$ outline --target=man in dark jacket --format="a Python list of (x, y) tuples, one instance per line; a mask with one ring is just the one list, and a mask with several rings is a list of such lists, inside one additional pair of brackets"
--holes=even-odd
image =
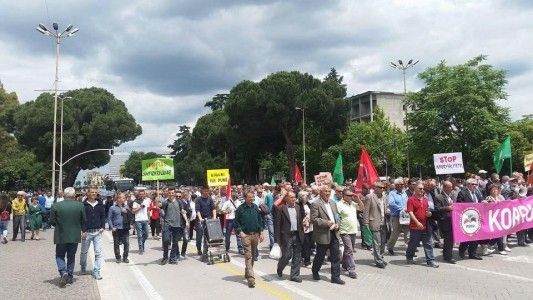
[[(478, 182), (474, 179), (471, 178), (467, 180), (467, 184), (466, 188), (462, 190), (458, 193), (457, 200), (458, 203), (480, 203), (483, 199), (482, 195), (478, 189)], [(462, 260), (465, 256), (465, 253), (468, 248), (468, 254), (470, 259), (482, 260), (481, 256), (477, 255), (477, 250), (479, 241), (472, 241), (470, 242), (466, 242), (460, 243), (459, 248), (459, 256)]]
[[(50, 224), (54, 226), (54, 244), (56, 244), (56, 261), (60, 277), (60, 286), (63, 287), (68, 284), (72, 284), (73, 280), (73, 272), (75, 264), (75, 259), (78, 243), (80, 243), (82, 228), (85, 222), (85, 216), (83, 204), (75, 200), (75, 191), (73, 187), (69, 187), (64, 190), (65, 201), (57, 203), (51, 207)], [(68, 259), (65, 265), (65, 254)]]
[(86, 221), (83, 227), (81, 251), (80, 259), (81, 271), (82, 274), (86, 274), (87, 256), (88, 251), (92, 242), (94, 246), (95, 258), (94, 266), (92, 274), (94, 278), (98, 280), (102, 279), (100, 272), (101, 267), (103, 263), (101, 238), (105, 228), (106, 218), (105, 211), (105, 207), (102, 202), (96, 200), (97, 190), (95, 187), (90, 187), (87, 193), (87, 199), (83, 203), (86, 217)]
[(455, 264), (456, 262), (453, 258), (453, 244), (452, 223), (452, 219), (451, 215), (453, 204), (453, 199), (452, 195), (453, 191), (453, 184), (449, 181), (443, 181), (443, 188), (442, 192), (435, 197), (434, 201), (435, 209), (438, 213), (438, 225), (441, 232), (444, 241), (443, 246), (443, 260), (451, 264)]

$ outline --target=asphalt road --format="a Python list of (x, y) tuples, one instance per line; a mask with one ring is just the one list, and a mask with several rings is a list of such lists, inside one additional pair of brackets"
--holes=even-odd
[[(243, 276), (244, 258), (232, 251), (232, 262), (207, 265), (199, 261), (193, 244), (189, 246), (191, 256), (175, 265), (158, 265), (162, 255), (160, 241), (149, 239), (143, 256), (138, 255), (136, 237), (130, 236), (131, 255), (129, 264), (115, 264), (111, 234), (106, 230), (103, 239), (105, 263), (102, 272), (104, 280), (96, 281), (89, 276), (77, 276), (75, 284), (64, 289), (57, 287), (57, 272), (55, 267), (52, 232), (43, 233), (44, 241), (10, 242), (0, 246), (0, 261), (3, 277), (0, 281), (3, 299), (160, 299), (279, 299), (346, 299), (350, 298), (395, 299), (531, 299), (533, 292), (533, 248), (515, 248), (513, 240), (510, 246), (514, 249), (506, 256), (494, 254), (481, 261), (464, 260), (455, 265), (441, 263), (439, 270), (426, 267), (420, 250), (417, 265), (406, 265), (404, 255), (386, 256), (389, 265), (385, 270), (374, 267), (370, 251), (358, 249), (355, 255), (359, 279), (350, 279), (345, 273), (342, 278), (348, 283), (344, 286), (334, 285), (329, 282), (329, 265), (323, 265), (321, 281), (312, 280), (310, 268), (302, 268), (302, 284), (288, 281), (289, 266), (285, 271), (284, 279), (279, 279), (276, 274), (276, 261), (269, 258), (265, 241), (261, 246), (260, 258), (256, 265), (257, 286), (253, 289), (248, 288)], [(435, 252), (438, 260), (442, 259), (441, 251), (437, 248)], [(403, 254), (404, 247), (399, 247), (398, 253)], [(76, 271), (80, 270), (77, 263)]]

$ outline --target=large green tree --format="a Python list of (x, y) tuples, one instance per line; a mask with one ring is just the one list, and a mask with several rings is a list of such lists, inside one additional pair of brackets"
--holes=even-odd
[[(63, 156), (64, 160), (86, 150), (101, 148), (114, 148), (125, 142), (133, 140), (141, 134), (142, 130), (121, 100), (116, 99), (114, 95), (104, 89), (94, 87), (69, 91), (63, 94), (64, 103)], [(36, 100), (25, 103), (17, 108), (14, 117), (14, 134), (20, 144), (34, 153), (39, 161), (50, 163), (51, 157), (53, 126), (53, 96), (48, 93), (42, 93)], [(90, 169), (104, 165), (109, 162), (109, 152), (94, 152), (78, 157), (64, 166), (65, 180), (66, 185), (73, 185), (79, 169)], [(59, 161), (59, 150), (58, 148), (57, 160)]]
[(508, 132), (510, 120), (508, 110), (498, 105), (498, 101), (506, 99), (505, 86), (507, 82), (505, 78), (505, 71), (497, 69), (487, 64), (485, 56), (478, 56), (463, 64), (449, 66), (444, 60), (436, 66), (427, 69), (417, 76), (426, 84), (419, 92), (408, 94), (406, 100), (410, 110), (407, 116), (407, 120), (411, 137), (411, 147), (409, 151), (415, 164), (423, 165), (427, 173), (432, 171), (432, 154), (447, 152), (462, 152), (466, 169), (471, 171), (480, 168), (491, 168), (492, 154), (496, 146)]

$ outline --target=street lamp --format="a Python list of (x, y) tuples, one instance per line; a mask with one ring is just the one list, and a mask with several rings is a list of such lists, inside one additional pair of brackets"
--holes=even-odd
[(306, 150), (305, 131), (305, 108), (296, 107), (296, 110), (301, 110), (302, 112), (302, 131), (303, 149), (303, 164), (304, 180), (304, 184), (306, 184)]
[[(404, 96), (405, 98), (407, 92), (406, 87), (406, 70), (412, 67), (420, 61), (418, 60), (414, 62), (413, 63), (413, 59), (410, 59), (405, 66), (402, 60), (398, 60), (397, 64), (393, 62), (390, 63), (392, 68), (398, 69), (402, 71), (403, 77), (404, 92)], [(407, 174), (409, 179), (410, 177), (410, 167), (409, 152), (408, 150), (406, 157), (407, 155)], [(403, 108), (405, 121), (406, 120), (407, 108), (404, 104)], [(405, 126), (407, 132), (408, 128), (408, 125), (406, 121)]]
[(60, 153), (59, 174), (59, 181), (58, 188), (61, 192), (63, 189), (63, 184), (62, 186), (63, 180), (63, 129), (64, 121), (63, 123), (64, 115), (64, 100), (68, 99), (72, 99), (72, 97), (68, 96), (64, 97), (60, 97), (61, 101), (61, 106), (60, 127)]
[(56, 157), (56, 143), (57, 121), (57, 112), (58, 90), (58, 85), (59, 79), (58, 75), (59, 67), (59, 51), (62, 38), (70, 37), (74, 35), (79, 29), (72, 26), (74, 25), (70, 25), (61, 33), (59, 33), (59, 26), (57, 23), (53, 23), (53, 32), (49, 30), (46, 26), (42, 24), (38, 24), (37, 31), (45, 35), (50, 36), (55, 39), (56, 45), (56, 63), (55, 70), (54, 93), (54, 125), (53, 132), (52, 167), (52, 189), (51, 187), (52, 198), (55, 198), (55, 181), (56, 173), (55, 175)]

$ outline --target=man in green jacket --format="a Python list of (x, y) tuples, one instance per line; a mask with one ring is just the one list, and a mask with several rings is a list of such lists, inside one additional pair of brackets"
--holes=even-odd
[[(76, 251), (81, 240), (82, 226), (85, 222), (85, 214), (83, 204), (75, 200), (76, 193), (74, 188), (69, 187), (64, 190), (64, 195), (65, 201), (54, 204), (51, 209), (50, 224), (54, 226), (54, 244), (56, 244), (56, 261), (60, 277), (60, 287), (64, 287), (68, 284), (72, 284), (73, 280), (73, 274), (75, 262)], [(65, 254), (67, 258), (67, 262), (65, 264)]]

